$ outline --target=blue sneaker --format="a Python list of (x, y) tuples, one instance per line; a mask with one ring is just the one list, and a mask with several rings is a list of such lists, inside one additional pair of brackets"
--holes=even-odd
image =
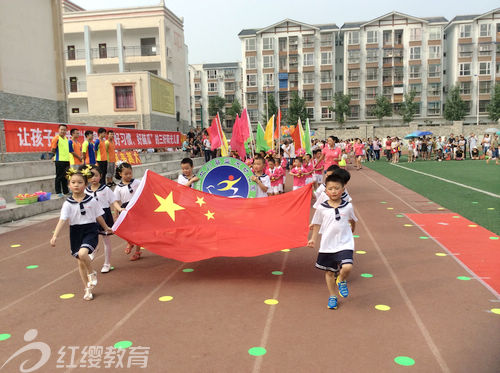
[(335, 296), (330, 296), (328, 302), (328, 308), (331, 309), (337, 309), (337, 297)]
[(339, 291), (339, 295), (344, 298), (347, 298), (349, 294), (348, 290), (347, 283), (344, 279), (344, 281), (339, 281), (338, 277), (336, 281)]

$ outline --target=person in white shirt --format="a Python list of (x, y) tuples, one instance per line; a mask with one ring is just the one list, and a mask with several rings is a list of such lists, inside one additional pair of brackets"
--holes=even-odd
[(181, 174), (179, 174), (177, 181), (180, 184), (192, 188), (194, 183), (199, 180), (199, 178), (193, 174), (193, 162), (191, 158), (185, 158), (181, 160)]
[(253, 163), (252, 168), (254, 174), (250, 179), (257, 184), (257, 189), (256, 198), (267, 197), (270, 195), (271, 190), (271, 182), (269, 177), (264, 171), (264, 160), (261, 156), (256, 156)]

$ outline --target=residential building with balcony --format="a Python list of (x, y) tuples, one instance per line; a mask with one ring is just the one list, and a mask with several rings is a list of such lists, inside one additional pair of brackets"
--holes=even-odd
[(163, 0), (159, 5), (131, 8), (99, 10), (84, 10), (67, 0), (63, 0), (64, 50), (66, 68), (69, 120), (74, 123), (89, 123), (106, 126), (123, 126), (148, 129), (179, 130), (186, 129), (190, 123), (190, 117), (187, 60), (187, 47), (184, 42), (183, 18), (177, 16), (165, 6)]
[[(226, 63), (194, 64), (189, 65), (189, 77), (191, 97), (191, 120), (196, 126), (206, 128), (210, 125), (210, 119), (208, 110), (211, 97), (219, 96), (225, 99), (225, 111), (230, 108), (236, 99), (243, 108), (242, 95), (242, 74), (241, 63), (237, 62), (230, 62)], [(235, 119), (227, 115), (221, 119), (223, 127), (227, 128), (231, 128)]]
[(404, 94), (414, 90), (416, 94), (415, 100), (419, 105), (416, 117), (420, 120), (429, 120), (442, 117), (442, 109), (444, 101), (443, 85), (444, 61), (443, 31), (448, 21), (442, 17), (420, 18), (396, 12), (392, 12), (367, 22), (345, 23), (341, 29), (344, 41), (344, 93), (351, 96), (350, 109), (350, 121), (355, 120), (365, 121), (375, 119), (373, 111), (377, 96), (383, 95), (389, 99), (393, 107), (393, 120), (401, 122), (397, 111), (404, 99)]
[(262, 119), (266, 114), (267, 96), (272, 93), (283, 114), (287, 113), (290, 101), (294, 92), (305, 99), (308, 115), (313, 122), (332, 121), (333, 113), (328, 109), (332, 105), (335, 92), (342, 91), (343, 68), (342, 67), (343, 59), (339, 28), (334, 24), (313, 25), (295, 21), (290, 19), (286, 19), (277, 23), (261, 29), (244, 29), (238, 35), (241, 41), (243, 84), (243, 101), (248, 110), (250, 121), (256, 122)]
[(457, 16), (452, 19), (445, 29), (447, 52), (447, 90), (455, 86), (459, 86), (461, 97), (468, 105), (468, 116), (464, 119), (466, 123), (477, 123), (482, 120), (488, 121), (487, 106), (491, 99), (491, 95), (495, 84), (500, 82), (500, 7), (486, 13), (477, 15), (467, 15)]

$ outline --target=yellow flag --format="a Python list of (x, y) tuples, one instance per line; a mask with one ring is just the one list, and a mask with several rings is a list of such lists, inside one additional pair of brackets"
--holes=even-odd
[(266, 127), (264, 137), (264, 139), (270, 149), (272, 149), (274, 148), (273, 144), (274, 128), (274, 114), (269, 120)]

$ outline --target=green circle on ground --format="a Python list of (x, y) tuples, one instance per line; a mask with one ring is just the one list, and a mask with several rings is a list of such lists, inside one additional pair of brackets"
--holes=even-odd
[(405, 356), (399, 356), (394, 359), (394, 362), (399, 365), (406, 366), (412, 366), (416, 363), (415, 362), (412, 358)]
[(499, 238), (500, 237), (491, 236), (493, 237), (489, 237), (489, 239), (494, 240), (498, 240)]
[(34, 269), (40, 267), (37, 265), (30, 265), (26, 266), (26, 269)]
[(466, 281), (471, 280), (471, 278), (466, 276), (458, 276), (457, 279), (459, 280)]
[(248, 353), (253, 356), (261, 356), (266, 354), (267, 352), (265, 348), (261, 347), (253, 347), (248, 350)]
[(373, 276), (373, 275), (368, 273), (365, 273), (361, 274), (361, 277), (368, 278), (372, 278)]
[(357, 235), (353, 235), (354, 238), (359, 238), (361, 236)]
[(11, 335), (6, 333), (4, 334), (0, 334), (0, 341), (3, 341), (8, 339), (11, 338)]
[(470, 203), (474, 204), (478, 204), (480, 202), (474, 201)]
[(426, 236), (420, 236), (419, 239), (426, 240), (430, 238)]
[(460, 218), (460, 216), (452, 216), (452, 218), (456, 218), (454, 219)]
[(379, 202), (382, 204), (386, 204), (388, 202), (384, 201)]
[(113, 270), (116, 268), (113, 266), (111, 266), (110, 269)]
[[(500, 314), (500, 308), (494, 308), (490, 310), (492, 313), (496, 314)], [(1, 339), (1, 334), (0, 336), (0, 341)]]
[(401, 218), (405, 216), (401, 214), (397, 214), (396, 217)]
[(182, 270), (182, 271), (187, 273), (195, 271), (193, 270), (195, 269), (187, 268), (185, 269)]
[(426, 203), (431, 204), (435, 202), (429, 201)]
[(158, 300), (162, 302), (167, 302), (173, 300), (173, 297), (171, 296), (161, 296), (163, 297), (159, 297)]
[(283, 272), (281, 271), (272, 271), (271, 273), (274, 275), (283, 275)]
[(114, 348), (119, 349), (125, 349), (133, 345), (131, 341), (120, 341), (116, 343), (115, 342)]
[(63, 299), (70, 299), (74, 297), (75, 295), (76, 294), (68, 293), (66, 294), (64, 294), (60, 295), (60, 298)]

